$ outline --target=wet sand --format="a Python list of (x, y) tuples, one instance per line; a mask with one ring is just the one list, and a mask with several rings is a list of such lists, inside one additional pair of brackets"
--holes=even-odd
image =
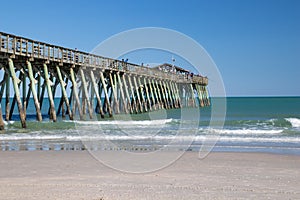
[(212, 153), (202, 160), (198, 159), (196, 152), (188, 152), (169, 167), (151, 173), (141, 174), (130, 174), (117, 171), (107, 167), (96, 160), (86, 151), (14, 151), (10, 152), (0, 152), (0, 199), (82, 199), (103, 200), (128, 199), (268, 199), (300, 199), (299, 185), (300, 181), (300, 156), (253, 153)]

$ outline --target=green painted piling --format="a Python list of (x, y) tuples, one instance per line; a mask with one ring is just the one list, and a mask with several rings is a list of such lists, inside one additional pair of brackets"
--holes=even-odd
[[(41, 90), (41, 73), (39, 70), (37, 73), (37, 78), (36, 76), (37, 82), (37, 97), (39, 98), (40, 101)], [(40, 109), (41, 107), (41, 101), (38, 102), (40, 102)], [(34, 70), (33, 73), (34, 75)], [(45, 88), (44, 86), (43, 88)]]
[(140, 112), (144, 112), (142, 103), (141, 102), (139, 91), (139, 88), (137, 84), (136, 78), (134, 75), (133, 77), (135, 88), (136, 94), (137, 96), (140, 109)]
[(36, 110), (37, 118), (38, 121), (42, 121), (42, 117), (41, 113), (40, 106), (37, 95), (35, 88), (36, 80), (34, 78), (32, 67), (30, 62), (28, 61), (26, 61), (27, 68), (28, 72), (28, 74), (30, 81), (30, 89), (32, 93), (33, 97)]
[(129, 107), (130, 111), (130, 113), (133, 113), (133, 109), (130, 102), (130, 97), (129, 93), (128, 88), (125, 77), (126, 76), (124, 73), (122, 77), (124, 86), (127, 99), (128, 103), (127, 102), (127, 107)]
[[(11, 104), (9, 116), (10, 116), (9, 119), (10, 121), (12, 118), (12, 117), (15, 105), (17, 99), (16, 98), (16, 94), (14, 94), (13, 100)], [(22, 79), (22, 75), (23, 74), (19, 73), (18, 84), (18, 88), (20, 91), (20, 87), (21, 81), (20, 80)], [(26, 116), (25, 111), (25, 109), (24, 111), (24, 115)], [(22, 108), (24, 109), (24, 107)]]
[(155, 80), (155, 85), (156, 87), (159, 100), (160, 101), (161, 109), (165, 108), (164, 105), (164, 100), (161, 94), (161, 91), (159, 87), (158, 82), (159, 81)]
[[(151, 82), (151, 80), (152, 79), (148, 78), (148, 87), (149, 85), (150, 93), (151, 97), (154, 110), (158, 109), (156, 107), (156, 106), (154, 94), (153, 89)], [(146, 83), (146, 80), (145, 81)]]
[(25, 115), (26, 117), (26, 106), (27, 108), (26, 104), (29, 102), (26, 102), (26, 92), (27, 88), (26, 81), (26, 76), (25, 69), (23, 66), (20, 73), (22, 73), (23, 74), (22, 79), (22, 101)]
[(40, 109), (42, 110), (43, 103), (45, 90), (46, 90), (46, 85), (45, 80), (44, 82), (41, 88), (42, 88), (39, 100), (40, 104)]
[(181, 96), (180, 91), (178, 87), (180, 86), (178, 86), (179, 84), (178, 83), (174, 83), (176, 91), (177, 94), (179, 107), (182, 107), (181, 98)]
[(176, 108), (180, 107), (178, 105), (177, 99), (176, 92), (173, 86), (173, 82), (171, 81), (170, 80), (169, 84), (171, 92), (172, 95), (175, 108)]
[(144, 90), (143, 92), (144, 87), (141, 83), (140, 77), (141, 78), (139, 75), (137, 78), (139, 86), (140, 95), (143, 107), (144, 107), (144, 111), (147, 112), (148, 111), (147, 104), (145, 100)]
[(9, 58), (8, 60), (10, 76), (11, 76), (15, 93), (17, 101), (18, 109), (21, 122), (22, 128), (26, 128), (26, 118), (23, 107), (21, 102), (19, 89), (18, 84), (19, 80), (20, 81), (16, 76), (14, 66), (12, 59)]
[(192, 100), (192, 106), (195, 107), (196, 106), (195, 101), (195, 96), (193, 86), (192, 84), (188, 84), (190, 85), (190, 89)]
[[(79, 98), (77, 90), (77, 85), (75, 77), (73, 68), (70, 68), (70, 74), (73, 90), (72, 88), (72, 93), (74, 100), (78, 106), (78, 110), (80, 117), (81, 121), (83, 118), (82, 110), (81, 110)], [(73, 105), (74, 108), (73, 113), (75, 113), (75, 105)]]
[(121, 80), (119, 72), (117, 72), (117, 76), (120, 90), (121, 96), (121, 100), (122, 98), (125, 113), (128, 113), (128, 110), (125, 95), (124, 97), (123, 85), (122, 80)]
[(204, 86), (207, 99), (207, 106), (210, 106), (210, 100), (208, 91), (207, 87)]
[(5, 101), (6, 99), (5, 103), (6, 107), (5, 105), (5, 115), (6, 121), (9, 121), (10, 116), (9, 115), (10, 111), (9, 113), (10, 109), (10, 79), (9, 70), (7, 70), (5, 74), (6, 88), (6, 97)]
[(73, 120), (73, 114), (71, 110), (69, 101), (66, 90), (65, 88), (66, 84), (63, 79), (62, 76), (60, 68), (57, 64), (56, 66), (56, 70), (60, 83), (62, 94), (63, 99), (66, 105), (70, 121), (71, 120)]
[(5, 79), (5, 73), (4, 75), (4, 79), (0, 84), (1, 87), (0, 92), (0, 102), (1, 104), (2, 100), (3, 95), (6, 82)]
[(2, 113), (1, 102), (0, 104), (0, 131), (5, 129), (5, 126)]
[(46, 84), (48, 96), (50, 104), (50, 115), (51, 115), (54, 122), (58, 119), (56, 119), (56, 114), (54, 102), (51, 86), (49, 77), (48, 68), (45, 62), (43, 65), (44, 75), (44, 79)]
[(174, 95), (177, 108), (178, 108), (182, 107), (180, 105), (180, 98), (178, 92), (176, 88), (176, 83), (175, 82), (171, 82), (172, 92), (173, 90)]
[(199, 106), (202, 107), (204, 106), (203, 100), (203, 96), (200, 88), (196, 83), (195, 85), (196, 90), (199, 100)]
[(110, 82), (113, 96), (114, 97), (115, 113), (115, 114), (119, 114), (120, 112), (119, 107), (119, 103), (117, 93), (116, 88), (113, 77), (112, 78), (112, 73), (113, 72), (109, 73)]
[(102, 71), (100, 71), (99, 74), (100, 74), (100, 78), (102, 83), (102, 85), (104, 92), (106, 101), (109, 114), (110, 118), (111, 117), (113, 116), (112, 111), (112, 109), (110, 103), (108, 94), (107, 89), (107, 84), (105, 83), (104, 76)]
[(167, 99), (166, 95), (167, 97), (167, 95), (162, 82), (160, 79), (159, 84), (161, 91), (161, 95), (164, 102), (165, 108), (165, 109), (169, 109), (169, 105)]
[(149, 110), (150, 111), (152, 111), (151, 101), (149, 95), (148, 87), (147, 84), (146, 77), (144, 77), (144, 84), (143, 84), (145, 88), (146, 97), (147, 99)]
[(169, 81), (166, 81), (165, 83), (169, 98), (170, 106), (172, 108), (176, 108), (175, 103), (174, 94), (171, 89), (169, 83)]
[(101, 118), (104, 118), (104, 115), (102, 107), (101, 99), (97, 89), (97, 86), (94, 74), (92, 70), (91, 69), (90, 74), (92, 83), (92, 87), (96, 96), (97, 101), (99, 105), (99, 110)]
[(127, 77), (129, 84), (130, 89), (133, 103), (134, 108), (136, 113), (138, 113), (138, 108), (135, 95), (134, 94), (134, 88), (132, 84), (131, 77), (131, 75), (128, 75)]
[(82, 83), (82, 88), (85, 98), (88, 108), (88, 111), (90, 119), (93, 119), (93, 112), (92, 110), (90, 101), (88, 91), (87, 83), (85, 77), (85, 75), (81, 67), (79, 70), (79, 71)]

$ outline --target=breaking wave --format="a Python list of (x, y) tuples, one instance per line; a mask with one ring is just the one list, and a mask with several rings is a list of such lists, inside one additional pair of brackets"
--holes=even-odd
[(285, 120), (289, 122), (292, 126), (292, 127), (296, 128), (300, 128), (300, 119), (296, 118), (285, 118)]

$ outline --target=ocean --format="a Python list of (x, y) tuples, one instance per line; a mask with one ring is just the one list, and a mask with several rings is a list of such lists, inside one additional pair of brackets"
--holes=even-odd
[[(220, 98), (211, 98), (212, 106), (203, 108), (189, 108), (155, 111), (147, 113), (128, 115), (124, 114), (116, 115), (112, 118), (103, 119), (95, 115), (93, 120), (78, 120), (70, 121), (67, 116), (63, 120), (60, 115), (57, 122), (51, 122), (48, 117), (48, 102), (44, 101), (42, 112), (44, 113), (42, 122), (37, 122), (35, 118), (35, 108), (31, 99), (27, 112), (27, 129), (21, 129), (16, 107), (11, 121), (5, 122), (5, 131), (0, 132), (0, 150), (7, 151), (66, 150), (121, 150), (142, 152), (159, 150), (172, 151), (198, 151), (205, 148), (217, 152), (261, 152), (285, 154), (295, 154), (300, 155), (300, 97), (227, 97), (226, 99)], [(216, 105), (221, 100), (226, 100), (226, 113), (221, 110), (216, 109)], [(59, 99), (55, 99), (55, 104), (59, 104)], [(5, 98), (2, 102), (2, 109), (4, 107)], [(222, 114), (226, 115), (223, 122)]]

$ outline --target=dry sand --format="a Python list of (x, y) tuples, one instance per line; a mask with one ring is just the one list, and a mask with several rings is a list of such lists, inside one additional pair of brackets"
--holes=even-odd
[(294, 156), (251, 153), (212, 153), (203, 160), (199, 160), (196, 152), (188, 152), (181, 158), (167, 168), (152, 173), (142, 174), (131, 174), (118, 172), (105, 166), (97, 161), (86, 151), (21, 151), (17, 152), (0, 152), (0, 199), (70, 199), (112, 200), (117, 199), (300, 199), (300, 156)]

